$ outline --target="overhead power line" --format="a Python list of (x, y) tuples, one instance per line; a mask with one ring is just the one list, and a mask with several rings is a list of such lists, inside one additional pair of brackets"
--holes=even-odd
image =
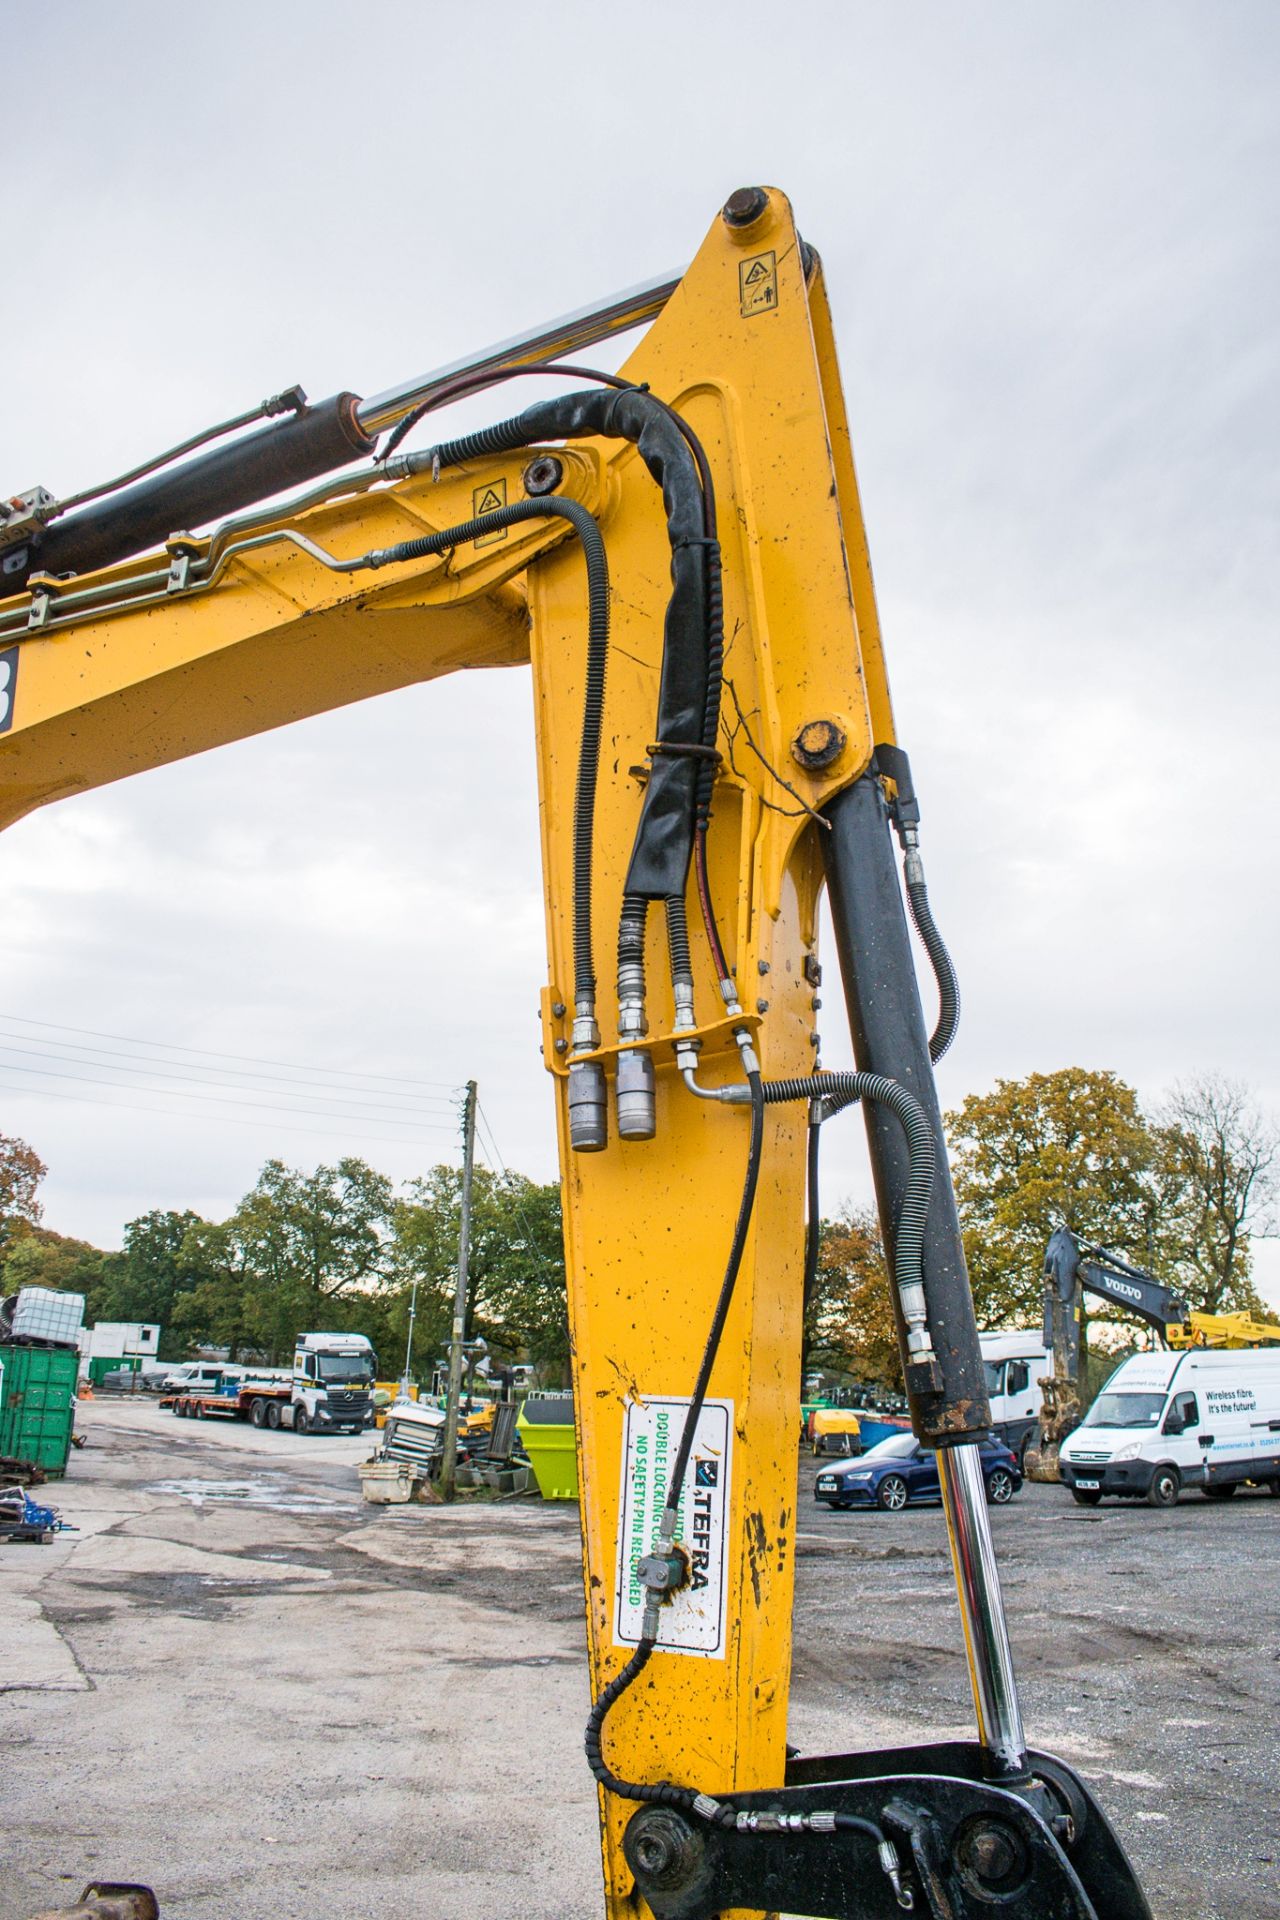
[[(72, 1066), (91, 1066), (103, 1072), (175, 1080), (201, 1089), (230, 1084), (232, 1092), (257, 1093), (271, 1090), (286, 1095), (296, 1086), (298, 1099), (318, 1099), (326, 1105), (339, 1105), (349, 1108), (384, 1108), (388, 1113), (439, 1118), (442, 1111), (452, 1111), (456, 1104), (442, 1095), (416, 1096), (431, 1101), (429, 1106), (390, 1108), (386, 1103), (393, 1100), (406, 1101), (416, 1097), (407, 1093), (385, 1092), (375, 1099), (364, 1099), (362, 1094), (376, 1090), (356, 1087), (339, 1091), (333, 1100), (324, 1090), (336, 1086), (331, 1080), (287, 1081), (276, 1075), (256, 1075), (237, 1069), (198, 1068), (184, 1072), (178, 1062), (173, 1069), (158, 1061), (137, 1062), (139, 1057), (99, 1048), (78, 1046), (71, 1050), (55, 1048), (53, 1043), (39, 1043), (34, 1047), (16, 1045), (0, 1027), (0, 1054), (21, 1055), (25, 1058)], [(273, 1082), (268, 1090), (238, 1083), (257, 1078)], [(213, 1076), (221, 1073), (222, 1078), (196, 1079), (197, 1072)], [(83, 1054), (106, 1056), (104, 1060), (79, 1058)], [(42, 1069), (15, 1067), (15, 1071), (38, 1072)]]
[[(313, 1064), (309, 1065), (188, 1046), (182, 1043), (146, 1039), (38, 1020), (7, 1012), (4, 1019), (23, 1026), (34, 1027), (57, 1033), (78, 1035), (83, 1038), (112, 1040), (125, 1045), (172, 1053), (192, 1054), (212, 1060), (235, 1061), (250, 1067), (274, 1067), (305, 1073), (317, 1071)], [(323, 1070), (329, 1076), (377, 1081), (423, 1090), (436, 1088), (455, 1098), (460, 1097), (461, 1088), (454, 1082), (382, 1074), (365, 1070), (328, 1068)]]
[[(327, 1129), (300, 1126), (289, 1121), (264, 1120), (260, 1125), (251, 1120), (214, 1112), (190, 1112), (161, 1107), (141, 1106), (131, 1101), (103, 1101), (90, 1095), (59, 1092), (44, 1087), (14, 1087), (0, 1079), (0, 1090), (17, 1096), (50, 1099), (104, 1109), (113, 1112), (128, 1112), (196, 1122), (206, 1121), (222, 1125), (246, 1128), (260, 1133), (265, 1125), (273, 1132), (303, 1134), (315, 1137), (345, 1141), (349, 1146), (353, 1139), (403, 1147), (413, 1142), (365, 1130), (337, 1132)], [(430, 1131), (456, 1133), (456, 1129), (446, 1129), (433, 1126)]]

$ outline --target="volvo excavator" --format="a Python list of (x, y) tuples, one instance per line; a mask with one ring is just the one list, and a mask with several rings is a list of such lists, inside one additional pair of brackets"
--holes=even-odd
[(1024, 1463), (1028, 1478), (1057, 1483), (1060, 1444), (1080, 1421), (1081, 1302), (1085, 1293), (1108, 1302), (1152, 1330), (1158, 1342), (1176, 1350), (1190, 1347), (1241, 1348), (1280, 1344), (1280, 1323), (1257, 1321), (1244, 1312), (1219, 1314), (1187, 1309), (1183, 1296), (1109, 1247), (1085, 1244), (1064, 1224), (1049, 1239), (1044, 1260), (1044, 1346), (1053, 1354), (1053, 1371), (1039, 1382), (1042, 1398), (1037, 1437), (1027, 1450)]
[[(66, 498), (35, 487), (6, 503), (0, 528), (0, 820), (250, 734), (461, 668), (532, 667), (548, 947), (541, 1022), (561, 1157), (592, 1707), (583, 1748), (599, 1790), (605, 1914), (673, 1920), (781, 1912), (840, 1920), (1146, 1920), (1148, 1902), (1095, 1794), (1069, 1765), (1027, 1743), (977, 1452), (991, 1418), (931, 1067), (957, 1022), (956, 977), (928, 907), (913, 773), (895, 724), (822, 265), (780, 192), (751, 186), (731, 195), (688, 269), (369, 399), (345, 392), (314, 406), (295, 388), (109, 483)], [(787, 1746), (802, 1299), (816, 1225), (817, 1141), (854, 1106), (867, 1132), (913, 1431), (937, 1453), (974, 1706), (973, 1739), (822, 1755)], [(857, 1070), (819, 1069), (817, 907), (826, 886)], [(440, 408), (520, 378), (541, 395), (476, 432), (429, 433)], [(940, 1010), (931, 1034), (921, 1005), (908, 913), (937, 974)], [(619, 374), (582, 366), (587, 346), (644, 326)], [(87, 1892), (99, 1913), (155, 1911), (138, 1888)], [(476, 738), (476, 787), (499, 776)]]

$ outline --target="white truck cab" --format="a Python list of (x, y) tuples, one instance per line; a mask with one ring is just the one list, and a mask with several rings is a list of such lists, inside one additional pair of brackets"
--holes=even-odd
[(372, 1404), (376, 1358), (370, 1342), (364, 1335), (338, 1332), (311, 1331), (299, 1334), (295, 1349), (290, 1406), (281, 1409), (281, 1423), (299, 1431), (358, 1432), (365, 1426)]
[(983, 1332), (979, 1338), (991, 1407), (993, 1432), (1022, 1462), (1029, 1441), (1036, 1429), (1041, 1401), (1038, 1381), (1053, 1370), (1052, 1353), (1044, 1344), (1039, 1328), (1032, 1330)]
[(1198, 1486), (1210, 1497), (1226, 1498), (1244, 1481), (1258, 1482), (1280, 1495), (1280, 1350), (1190, 1350), (1179, 1353), (1160, 1351), (1131, 1356), (1115, 1370), (1078, 1428), (1062, 1443), (1059, 1462), (1060, 1477), (1080, 1504), (1095, 1505), (1106, 1495), (1145, 1499), (1154, 1506), (1172, 1506), (1184, 1486)]

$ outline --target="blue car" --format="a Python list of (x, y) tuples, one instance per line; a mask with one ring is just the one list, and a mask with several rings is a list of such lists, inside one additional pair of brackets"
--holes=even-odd
[[(898, 1511), (910, 1504), (940, 1502), (941, 1496), (935, 1450), (922, 1445), (910, 1431), (882, 1441), (862, 1455), (838, 1466), (824, 1467), (817, 1477), (814, 1492), (816, 1500), (841, 1509), (876, 1506), (888, 1511)], [(1023, 1476), (1016, 1456), (1002, 1443), (984, 1442), (981, 1446), (981, 1460), (988, 1500), (994, 1504), (1006, 1504), (1022, 1485)]]

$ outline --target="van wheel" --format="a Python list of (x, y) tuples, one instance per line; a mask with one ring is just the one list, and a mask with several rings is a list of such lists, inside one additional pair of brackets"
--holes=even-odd
[(1072, 1487), (1072, 1497), (1077, 1504), (1088, 1507), (1095, 1507), (1100, 1504), (1102, 1496), (1100, 1491), (1084, 1491)]
[(1161, 1466), (1155, 1471), (1146, 1495), (1147, 1503), (1154, 1507), (1161, 1508), (1171, 1508), (1177, 1502), (1180, 1489), (1180, 1478), (1176, 1469), (1170, 1466)]
[(261, 1428), (266, 1424), (268, 1403), (261, 1398), (256, 1398), (251, 1402), (250, 1416), (251, 1424), (257, 1428)]
[(267, 1428), (274, 1430), (280, 1427), (280, 1410), (278, 1402), (272, 1401), (268, 1404), (265, 1417)]
[(1201, 1489), (1206, 1498), (1216, 1500), (1227, 1500), (1237, 1492), (1237, 1483), (1229, 1483), (1213, 1485), (1206, 1485)]

